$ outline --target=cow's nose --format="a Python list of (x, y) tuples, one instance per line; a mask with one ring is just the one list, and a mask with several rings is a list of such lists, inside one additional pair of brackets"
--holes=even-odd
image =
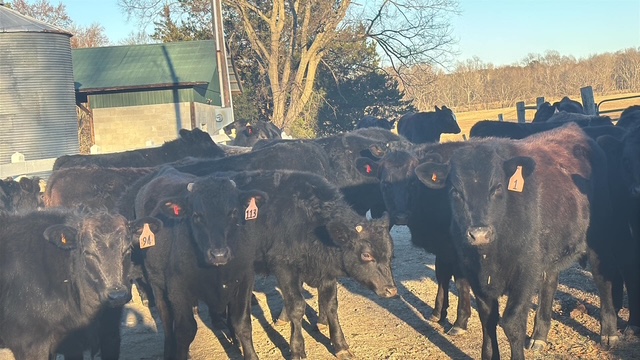
[(475, 246), (488, 244), (493, 241), (494, 234), (493, 227), (489, 226), (482, 226), (478, 227), (471, 227), (468, 229), (467, 236), (468, 241), (470, 244)]
[(117, 306), (122, 305), (128, 302), (131, 298), (130, 292), (126, 288), (122, 287), (115, 287), (108, 291), (108, 301), (111, 306)]
[(217, 266), (225, 265), (229, 261), (230, 257), (231, 251), (228, 246), (224, 248), (220, 248), (212, 249), (208, 252), (208, 257), (207, 261), (212, 265)]

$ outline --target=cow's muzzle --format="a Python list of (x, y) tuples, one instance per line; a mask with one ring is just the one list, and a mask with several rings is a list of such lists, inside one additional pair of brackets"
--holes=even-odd
[(475, 246), (485, 245), (490, 243), (494, 240), (495, 232), (492, 226), (482, 226), (478, 227), (472, 227), (468, 228), (467, 235), (467, 240), (470, 245)]
[(231, 256), (231, 251), (229, 247), (214, 249), (209, 250), (207, 254), (206, 260), (209, 265), (217, 266), (221, 266), (226, 264), (230, 260)]
[(131, 300), (131, 294), (128, 288), (121, 286), (117, 286), (108, 290), (107, 297), (108, 305), (112, 307), (120, 306), (125, 304)]

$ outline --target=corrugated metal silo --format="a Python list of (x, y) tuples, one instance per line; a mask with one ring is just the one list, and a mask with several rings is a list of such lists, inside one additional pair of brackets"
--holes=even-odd
[(71, 34), (64, 30), (20, 14), (15, 11), (0, 5), (0, 164), (11, 163), (11, 155), (16, 152), (23, 153), (26, 161), (58, 157), (65, 154), (74, 154), (79, 152), (78, 131), (70, 40)]

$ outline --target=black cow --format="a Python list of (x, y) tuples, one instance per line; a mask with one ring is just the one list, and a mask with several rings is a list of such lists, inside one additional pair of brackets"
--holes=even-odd
[(241, 191), (229, 178), (199, 177), (179, 172), (172, 168), (164, 168), (137, 192), (135, 199), (136, 216), (156, 216), (163, 220), (165, 226), (156, 236), (156, 245), (144, 250), (144, 264), (147, 278), (153, 289), (165, 334), (164, 357), (168, 359), (187, 359), (189, 346), (195, 337), (197, 328), (192, 309), (200, 299), (205, 301), (213, 314), (223, 312), (227, 307), (231, 328), (237, 336), (242, 347), (245, 359), (257, 359), (252, 340), (250, 305), (254, 279), (253, 263), (256, 238), (243, 235), (240, 225), (255, 226), (252, 221), (245, 221), (245, 210), (252, 199), (257, 209), (265, 202), (267, 196), (262, 192), (253, 190)]
[(456, 116), (450, 109), (445, 106), (441, 109), (436, 106), (434, 112), (427, 112), (409, 113), (402, 116), (398, 121), (398, 133), (403, 136), (408, 140), (414, 143), (438, 142), (442, 133), (447, 133), (458, 134), (461, 130), (457, 122)]
[(531, 123), (535, 123), (546, 122), (555, 112), (559, 111), (556, 106), (552, 105), (548, 102), (543, 102), (545, 103), (540, 104), (537, 109), (533, 119)]
[(640, 105), (632, 105), (627, 108), (621, 113), (620, 117), (616, 123), (616, 127), (617, 126), (625, 128), (629, 131), (632, 127), (636, 127), (640, 122)]
[[(49, 179), (45, 194), (45, 203), (47, 207), (73, 207), (81, 204), (93, 208), (105, 206), (109, 209), (114, 209), (119, 199), (129, 187), (142, 177), (159, 171), (161, 167), (147, 167), (143, 168), (71, 168), (54, 171)], [(329, 176), (330, 166), (325, 152), (317, 146), (312, 144), (306, 144), (292, 148), (287, 144), (282, 144), (264, 150), (216, 159), (187, 158), (171, 164), (181, 171), (197, 175), (204, 175), (218, 171), (242, 171), (250, 169), (278, 169), (283, 168), (314, 172), (324, 176)], [(121, 209), (121, 211), (131, 211), (132, 209)], [(129, 218), (128, 213), (123, 214)]]
[(67, 155), (59, 157), (54, 163), (53, 170), (65, 168), (86, 166), (101, 167), (149, 167), (171, 162), (187, 157), (219, 158), (225, 156), (225, 152), (215, 144), (208, 133), (204, 132), (197, 128), (191, 130), (181, 129), (179, 132), (180, 138), (164, 143), (161, 147), (143, 149), (139, 149), (122, 152), (114, 153), (91, 155)]
[(259, 211), (254, 228), (246, 228), (247, 236), (259, 239), (259, 244), (256, 250), (256, 271), (275, 275), (283, 296), (286, 310), (281, 315), (281, 319), (289, 319), (291, 323), (291, 359), (306, 358), (302, 329), (302, 319), (306, 308), (301, 287), (303, 282), (318, 289), (319, 307), (318, 324), (328, 324), (332, 343), (338, 358), (352, 358), (351, 354), (338, 320), (337, 307), (337, 278), (349, 276), (372, 290), (379, 296), (385, 298), (397, 296), (397, 291), (391, 270), (391, 260), (393, 256), (393, 243), (388, 231), (389, 217), (371, 221), (357, 214), (343, 199), (339, 189), (321, 177), (310, 173), (287, 171), (261, 171), (239, 173), (232, 178), (240, 188), (259, 189), (267, 193), (270, 199)]
[(461, 272), (451, 238), (449, 227), (451, 220), (449, 203), (445, 191), (427, 188), (419, 182), (414, 171), (419, 164), (433, 158), (448, 160), (454, 150), (466, 145), (466, 142), (448, 142), (440, 144), (427, 144), (407, 147), (403, 149), (394, 149), (385, 153), (384, 149), (375, 149), (371, 152), (383, 154), (382, 158), (376, 161), (366, 158), (361, 158), (357, 161), (359, 170), (364, 174), (378, 178), (385, 205), (393, 224), (407, 225), (411, 233), (411, 240), (414, 245), (436, 255), (435, 271), (438, 289), (432, 314), (425, 317), (431, 321), (446, 321), (449, 302), (449, 282), (453, 275), (459, 294), (457, 317), (448, 334), (457, 335), (466, 332), (470, 310), (470, 285)]
[[(640, 261), (640, 152), (640, 127), (632, 127), (629, 132), (622, 140), (609, 136), (602, 136), (597, 139), (599, 145), (605, 150), (608, 160), (609, 190), (613, 199), (614, 211), (615, 216), (613, 218), (614, 232), (611, 237), (614, 251), (626, 285), (629, 302), (629, 320), (625, 333), (631, 333), (640, 334), (640, 273), (637, 268)], [(618, 294), (614, 291), (614, 300)], [(616, 305), (618, 308), (619, 298)]]
[(356, 129), (375, 127), (382, 128), (388, 130), (392, 130), (394, 127), (395, 120), (390, 121), (386, 119), (382, 118), (378, 118), (373, 116), (365, 116), (360, 120), (356, 126)]
[[(516, 139), (521, 139), (534, 134), (564, 126), (567, 123), (559, 122), (527, 123), (504, 122), (489, 120), (482, 120), (473, 125), (469, 133), (471, 138), (484, 137), (494, 137)], [(626, 132), (624, 129), (608, 125), (598, 126), (590, 126), (588, 122), (578, 121), (577, 124), (582, 127), (585, 132), (595, 140), (598, 136), (606, 135), (610, 135), (618, 138), (622, 138)]]
[(30, 178), (26, 177), (22, 177), (17, 181), (11, 178), (0, 180), (0, 210), (11, 212), (15, 212), (32, 210), (44, 207), (43, 197), (42, 196), (40, 186), (40, 177), (34, 177)]
[(532, 122), (545, 122), (549, 120), (555, 113), (562, 111), (570, 113), (584, 114), (584, 109), (581, 103), (577, 101), (571, 99), (565, 96), (558, 102), (554, 102), (552, 106), (549, 102), (542, 103), (538, 108)]
[(590, 115), (578, 113), (574, 113), (565, 111), (559, 111), (551, 116), (547, 121), (550, 122), (577, 122), (584, 123), (588, 126), (609, 126), (614, 124), (609, 116)]
[(281, 137), (282, 130), (280, 129), (270, 121), (258, 121), (254, 123), (248, 123), (241, 121), (235, 122), (225, 127), (225, 131), (227, 135), (231, 135), (233, 129), (235, 129), (235, 137), (230, 145), (246, 147), (252, 147), (258, 140), (265, 139), (280, 139)]
[[(152, 230), (161, 224), (152, 219), (143, 219), (129, 224), (124, 217), (102, 211), (81, 213), (56, 209), (30, 212), (13, 215), (0, 212), (0, 295), (0, 344), (10, 349), (17, 360), (28, 359), (47, 359), (69, 335), (78, 330), (88, 327), (109, 307), (121, 307), (131, 298), (128, 273), (132, 243), (131, 235), (142, 227), (143, 223), (152, 223)], [(120, 317), (101, 345), (102, 358), (117, 358), (119, 354), (120, 339), (119, 334)], [(99, 320), (103, 326), (107, 322)]]
[(485, 139), (473, 141), (454, 152), (449, 162), (428, 162), (417, 167), (416, 174), (427, 187), (447, 190), (452, 212), (451, 231), (458, 256), (474, 291), (483, 328), (482, 359), (499, 359), (496, 329), (498, 322), (498, 297), (508, 293), (508, 299), (501, 323), (510, 344), (512, 359), (524, 359), (527, 317), (531, 298), (541, 285), (536, 323), (530, 346), (537, 348), (543, 347), (550, 327), (552, 301), (557, 285), (559, 272), (587, 254), (601, 299), (601, 338), (604, 345), (612, 345), (618, 340), (615, 312), (611, 297), (611, 282), (609, 277), (617, 272), (609, 256), (606, 242), (607, 230), (611, 208), (607, 192), (606, 159), (601, 149), (574, 124), (519, 140)]
[(310, 140), (277, 140), (273, 142), (258, 142), (253, 149), (267, 148), (273, 145), (285, 143), (291, 147), (291, 151), (297, 152), (296, 147), (314, 144), (320, 147), (324, 153), (330, 166), (329, 170), (325, 176), (328, 180), (339, 187), (343, 193), (347, 202), (359, 213), (363, 215), (371, 209), (373, 218), (381, 216), (384, 209), (382, 197), (377, 180), (361, 174), (356, 167), (356, 159), (360, 157), (374, 157), (370, 150), (372, 145), (381, 143), (391, 147), (397, 143), (401, 143), (401, 137), (387, 130), (380, 128), (364, 128), (342, 134)]

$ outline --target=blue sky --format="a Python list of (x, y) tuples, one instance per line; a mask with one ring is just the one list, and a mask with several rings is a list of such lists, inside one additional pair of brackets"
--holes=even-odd
[[(640, 0), (463, 0), (459, 0), (461, 14), (452, 18), (454, 37), (459, 41), (456, 47), (459, 54), (454, 60), (462, 61), (477, 56), (481, 61), (499, 66), (516, 63), (526, 57), (528, 53), (543, 54), (548, 50), (556, 50), (562, 55), (572, 55), (577, 58), (583, 58), (593, 54), (618, 51), (631, 47), (640, 47)], [(97, 22), (104, 26), (107, 35), (114, 45), (138, 29), (134, 20), (127, 22), (126, 17), (117, 6), (117, 0), (61, 0), (73, 21), (84, 26)], [(49, 0), (53, 4), (58, 4), (57, 0)]]

